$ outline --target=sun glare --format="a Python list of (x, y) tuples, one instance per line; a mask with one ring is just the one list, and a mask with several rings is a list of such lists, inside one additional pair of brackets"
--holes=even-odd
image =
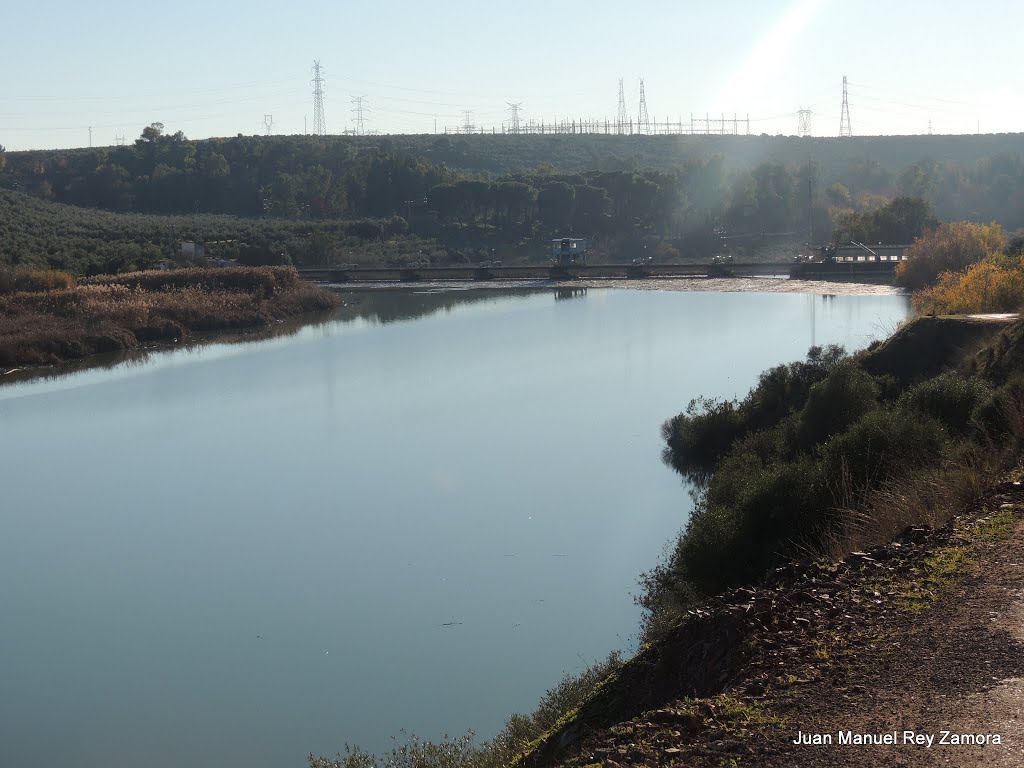
[(775, 25), (769, 29), (753, 48), (735, 73), (728, 79), (715, 100), (715, 108), (730, 112), (740, 109), (749, 109), (749, 105), (757, 101), (764, 87), (778, 72), (784, 63), (795, 55), (795, 48), (800, 36), (818, 10), (825, 4), (825, 0), (796, 0), (786, 11)]

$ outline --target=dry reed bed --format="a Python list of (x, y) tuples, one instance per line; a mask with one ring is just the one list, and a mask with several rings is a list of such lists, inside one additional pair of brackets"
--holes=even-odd
[(301, 281), (294, 270), (281, 268), (234, 268), (213, 270), (193, 269), (168, 272), (144, 272), (90, 279), (76, 287), (33, 292), (21, 291), (0, 295), (0, 366), (10, 367), (56, 363), (96, 353), (137, 348), (141, 343), (182, 341), (192, 333), (262, 327), (296, 315), (333, 308), (338, 301), (331, 292)]

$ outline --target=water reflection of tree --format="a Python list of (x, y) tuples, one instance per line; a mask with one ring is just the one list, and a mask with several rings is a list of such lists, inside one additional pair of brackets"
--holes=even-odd
[[(178, 345), (162, 344), (114, 353), (99, 354), (50, 367), (32, 367), (7, 372), (0, 376), (0, 386), (33, 379), (51, 380), (70, 376), (81, 371), (96, 369), (110, 369), (121, 366), (142, 367), (148, 364), (152, 354), (169, 351), (198, 353), (210, 343), (225, 344), (249, 343), (294, 335), (304, 328), (328, 325), (333, 322), (349, 322), (360, 319), (379, 324), (419, 319), (441, 312), (448, 312), (461, 305), (478, 304), (553, 292), (551, 288), (445, 290), (412, 290), (403, 288), (340, 292), (342, 304), (337, 310), (310, 314), (282, 322), (270, 327), (230, 333), (194, 334), (186, 343)], [(586, 295), (577, 289), (573, 295)]]
[(334, 319), (332, 311), (312, 313), (278, 323), (272, 326), (229, 332), (196, 333), (189, 336), (188, 341), (179, 344), (159, 343), (122, 351), (96, 354), (51, 366), (33, 366), (7, 371), (0, 371), (0, 386), (30, 380), (56, 380), (89, 370), (109, 370), (117, 367), (134, 368), (146, 367), (154, 354), (169, 352), (200, 354), (204, 348), (211, 344), (242, 344), (295, 335), (302, 329), (311, 325), (323, 325)]

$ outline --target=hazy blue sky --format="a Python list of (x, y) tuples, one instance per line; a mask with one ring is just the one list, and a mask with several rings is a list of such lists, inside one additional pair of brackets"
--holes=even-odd
[(274, 133), (302, 133), (305, 118), (312, 129), (311, 64), (318, 58), (325, 68), (327, 129), (334, 134), (353, 127), (350, 98), (363, 94), (369, 110), (367, 128), (383, 132), (429, 132), (459, 127), (468, 109), (477, 125), (501, 127), (508, 102), (523, 102), (522, 119), (615, 118), (618, 80), (623, 77), (628, 112), (636, 117), (640, 77), (644, 78), (649, 114), (654, 119), (688, 120), (690, 113), (750, 117), (751, 133), (796, 133), (798, 108), (811, 107), (814, 135), (838, 133), (843, 74), (849, 77), (851, 122), (855, 134), (927, 133), (972, 133), (1016, 131), (1024, 131), (1024, 62), (1016, 42), (1024, 21), (1022, 0), (805, 0), (697, 2), (638, 0), (634, 10), (611, 0), (525, 0), (504, 4), (464, 0), (433, 2), (270, 2), (263, 0), (86, 3), (68, 0), (29, 3), (16, 0), (5, 9), (0, 64), (0, 143), (11, 149), (87, 146), (92, 125), (94, 145), (111, 145), (119, 135), (131, 141), (154, 120), (194, 137), (262, 133), (265, 114), (273, 114)]

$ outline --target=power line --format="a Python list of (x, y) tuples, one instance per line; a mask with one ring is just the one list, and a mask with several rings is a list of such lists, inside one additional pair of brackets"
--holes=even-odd
[(867, 85), (860, 83), (850, 83), (851, 86), (858, 89), (862, 88), (873, 91), (879, 91), (885, 93), (889, 93), (897, 96), (913, 98), (919, 100), (940, 102), (959, 105), (969, 106), (970, 103), (952, 99), (928, 96), (917, 93), (909, 93), (892, 88)]
[(644, 81), (641, 77), (639, 86), (640, 98), (639, 96), (638, 125), (638, 132), (642, 134), (649, 134), (651, 127), (645, 95)]
[(313, 68), (314, 76), (313, 82), (314, 86), (314, 124), (313, 131), (314, 135), (326, 135), (326, 126), (324, 113), (323, 94), (323, 79), (321, 75), (321, 66), (319, 61), (315, 59)]
[(848, 93), (847, 78), (844, 74), (843, 79), (843, 85), (842, 102), (839, 135), (841, 137), (852, 137), (852, 129), (850, 119), (848, 104)]

